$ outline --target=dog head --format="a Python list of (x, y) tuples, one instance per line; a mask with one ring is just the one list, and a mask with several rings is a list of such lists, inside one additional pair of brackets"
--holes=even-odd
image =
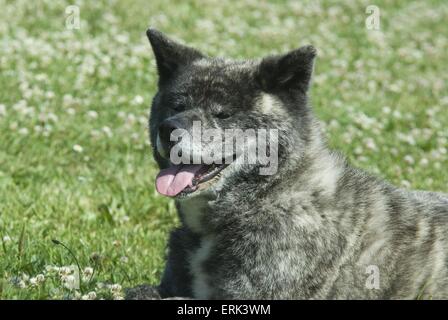
[(158, 91), (153, 100), (150, 118), (150, 135), (154, 156), (161, 170), (156, 179), (156, 186), (159, 193), (180, 199), (196, 196), (204, 192), (225, 192), (226, 188), (232, 188), (239, 179), (253, 179), (257, 176), (276, 175), (286, 161), (293, 157), (300, 158), (307, 140), (310, 126), (307, 93), (310, 83), (316, 51), (312, 46), (306, 46), (282, 55), (270, 56), (263, 59), (239, 61), (207, 57), (199, 51), (174, 41), (154, 29), (148, 29), (147, 34), (155, 55), (158, 72)]

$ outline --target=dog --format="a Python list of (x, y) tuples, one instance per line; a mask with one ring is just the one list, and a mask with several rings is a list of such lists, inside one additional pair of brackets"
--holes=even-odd
[[(160, 285), (156, 287), (142, 286), (128, 292), (128, 298), (247, 299), (385, 299), (448, 298), (448, 196), (441, 193), (403, 190), (350, 165), (344, 157), (328, 148), (320, 126), (308, 102), (308, 95), (317, 53), (313, 46), (305, 46), (281, 55), (275, 55), (256, 60), (235, 61), (229, 59), (208, 57), (197, 50), (175, 41), (156, 30), (148, 29), (147, 35), (155, 55), (158, 73), (158, 91), (153, 100), (149, 124), (150, 138), (155, 159), (161, 170), (156, 180), (158, 193), (174, 198), (182, 225), (170, 234), (167, 262)], [(171, 136), (177, 129), (190, 134), (195, 121), (210, 129), (275, 129), (278, 133), (278, 143), (270, 145), (277, 155), (277, 166), (274, 174), (260, 174), (261, 163), (244, 163), (236, 153), (223, 154), (222, 160), (233, 159), (217, 164), (173, 164), (170, 157), (174, 144)], [(216, 143), (208, 141), (184, 143), (183, 137), (180, 142), (191, 158)]]

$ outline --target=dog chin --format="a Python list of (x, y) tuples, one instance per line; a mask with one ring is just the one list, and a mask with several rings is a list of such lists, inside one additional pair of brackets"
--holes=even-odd
[(233, 173), (238, 166), (237, 163), (239, 159), (229, 163), (224, 160), (220, 163), (202, 164), (174, 164), (168, 159), (162, 156), (159, 152), (157, 156), (160, 168), (160, 171), (156, 178), (156, 188), (159, 193), (177, 200), (183, 200), (205, 195), (212, 196), (218, 194), (223, 187), (228, 177)]
[(226, 181), (237, 165), (236, 163), (231, 163), (225, 168), (220, 172), (220, 174), (214, 177), (210, 180), (206, 182), (202, 183), (197, 186), (197, 189), (191, 192), (182, 192), (175, 196), (174, 199), (181, 201), (201, 197), (210, 197), (212, 198), (218, 195), (224, 187)]
[(201, 197), (209, 197), (211, 198), (216, 197), (222, 193), (230, 187), (228, 182), (232, 180), (231, 178), (238, 175), (247, 170), (250, 171), (254, 168), (248, 168), (244, 163), (242, 157), (238, 157), (235, 161), (231, 163), (225, 168), (221, 171), (220, 175), (215, 177), (203, 185), (195, 191), (190, 193), (182, 193), (176, 196), (175, 199), (180, 201), (190, 199)]

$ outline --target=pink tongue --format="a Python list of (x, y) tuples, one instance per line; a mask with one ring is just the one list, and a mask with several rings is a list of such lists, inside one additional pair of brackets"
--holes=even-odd
[(168, 196), (175, 196), (178, 194), (188, 186), (192, 187), (192, 181), (196, 173), (201, 169), (202, 165), (184, 165), (174, 165), (166, 169), (161, 170), (157, 176), (156, 181), (156, 188), (159, 193)]

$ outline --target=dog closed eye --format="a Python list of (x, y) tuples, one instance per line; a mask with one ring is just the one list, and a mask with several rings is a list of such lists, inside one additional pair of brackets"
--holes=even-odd
[(220, 112), (214, 113), (214, 116), (219, 119), (227, 119), (231, 117), (231, 114), (227, 112), (221, 111)]
[(184, 104), (172, 104), (171, 107), (171, 109), (177, 112), (181, 112), (185, 110), (186, 110), (186, 105)]
[(226, 119), (230, 118), (232, 115), (231, 110), (220, 105), (212, 105), (211, 109), (211, 113), (215, 118), (223, 120)]

